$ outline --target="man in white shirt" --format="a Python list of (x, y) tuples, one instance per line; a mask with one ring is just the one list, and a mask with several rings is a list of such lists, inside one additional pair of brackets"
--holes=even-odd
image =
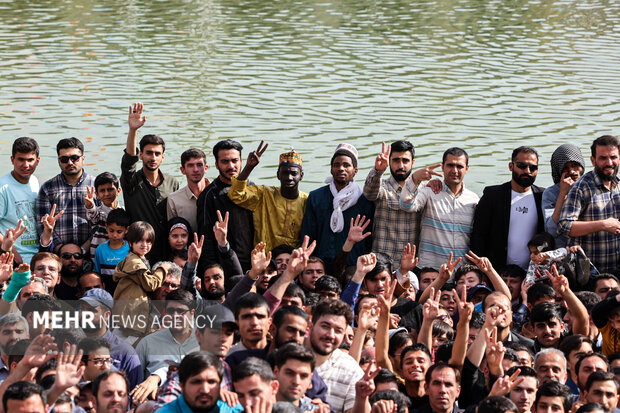
[(197, 215), (197, 200), (202, 191), (209, 185), (209, 180), (204, 177), (208, 167), (205, 154), (201, 149), (191, 148), (181, 153), (181, 171), (186, 177), (187, 181), (187, 185), (179, 189), (168, 196), (167, 203), (167, 220), (176, 217), (183, 217), (189, 222), (194, 232), (198, 232)]
[(513, 150), (509, 169), (512, 173), (512, 180), (501, 185), (486, 187), (475, 211), (471, 241), (471, 249), (476, 255), (489, 258), (494, 268), (500, 268), (508, 264), (515, 264), (526, 270), (529, 263), (529, 250), (526, 245), (533, 235), (544, 231), (544, 222), (541, 202), (544, 189), (534, 185), (538, 170), (538, 154), (534, 148), (522, 146)]
[(442, 264), (447, 263), (451, 252), (457, 257), (464, 256), (469, 250), (470, 237), (475, 209), (479, 199), (475, 193), (465, 188), (463, 180), (469, 168), (467, 152), (460, 148), (454, 147), (444, 151), (441, 167), (443, 171), (444, 181), (440, 192), (436, 193), (429, 187), (421, 188), (413, 175), (408, 179), (400, 195), (401, 207), (409, 211), (422, 212), (422, 220), (419, 251), (420, 267), (427, 267), (440, 268)]

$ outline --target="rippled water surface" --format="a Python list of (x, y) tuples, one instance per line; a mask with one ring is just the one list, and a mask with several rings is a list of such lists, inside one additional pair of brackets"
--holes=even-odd
[[(620, 78), (620, 2), (597, 0), (565, 1), (472, 0), (372, 1), (152, 0), (148, 1), (116, 0), (0, 0), (0, 156), (5, 159), (0, 174), (10, 170), (8, 159), (13, 138), (25, 135), (35, 137), (42, 146), (42, 161), (37, 174), (42, 181), (57, 173), (54, 146), (61, 137), (76, 136), (85, 140), (89, 172), (120, 171), (120, 159), (126, 136), (126, 112), (131, 101), (144, 101), (148, 120), (139, 133), (157, 133), (168, 141), (165, 170), (178, 175), (179, 153), (193, 145), (208, 151), (217, 140), (231, 136), (252, 150), (262, 138), (271, 144), (254, 178), (264, 183), (274, 183), (278, 154), (293, 145), (304, 156), (305, 177), (302, 187), (308, 191), (320, 185), (329, 172), (328, 163), (336, 143), (347, 140), (360, 150), (360, 179), (365, 177), (382, 142), (408, 137), (416, 145), (417, 167), (437, 162), (447, 146), (462, 145), (472, 156), (467, 185), (480, 193), (483, 186), (508, 180), (509, 151), (522, 143), (538, 147), (542, 155), (541, 185), (551, 184), (548, 162), (554, 147), (567, 141), (579, 144), (586, 155), (592, 139), (604, 133), (618, 134)], [(217, 176), (214, 167), (207, 176)]]

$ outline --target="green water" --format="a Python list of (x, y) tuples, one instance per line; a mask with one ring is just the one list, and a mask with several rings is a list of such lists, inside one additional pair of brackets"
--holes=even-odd
[[(512, 148), (525, 143), (540, 149), (542, 166), (537, 183), (550, 185), (549, 157), (554, 148), (564, 142), (576, 142), (587, 156), (592, 139), (604, 133), (618, 134), (620, 75), (620, 3), (600, 0), (570, 1), (465, 0), (403, 1), (176, 1), (0, 0), (0, 158), (5, 159), (0, 174), (9, 171), (10, 144), (18, 136), (34, 136), (42, 146), (42, 160), (36, 175), (43, 181), (58, 172), (54, 148), (58, 138), (76, 136), (85, 141), (87, 170), (93, 174), (108, 170), (120, 174), (120, 158), (126, 137), (127, 106), (134, 101), (144, 101), (148, 121), (139, 133), (157, 133), (167, 141), (167, 157), (162, 168), (179, 176), (179, 153), (193, 145), (209, 152), (216, 141), (224, 137), (236, 138), (250, 151), (264, 138), (271, 144), (253, 178), (262, 183), (274, 183), (278, 154), (292, 146), (303, 155), (306, 174), (301, 188), (307, 191), (318, 187), (329, 173), (328, 162), (338, 141), (354, 143), (360, 153), (358, 181), (363, 181), (383, 141), (409, 138), (416, 146), (417, 167), (437, 162), (447, 146), (463, 146), (472, 156), (466, 184), (479, 194), (484, 186), (509, 179), (507, 164)], [(211, 179), (217, 175), (214, 167), (206, 174)]]

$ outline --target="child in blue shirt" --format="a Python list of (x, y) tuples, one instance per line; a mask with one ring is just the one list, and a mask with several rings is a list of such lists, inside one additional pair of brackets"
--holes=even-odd
[[(87, 193), (84, 197), (87, 218), (94, 226), (90, 246), (90, 252), (91, 258), (95, 256), (96, 247), (105, 243), (108, 239), (106, 224), (108, 214), (113, 210), (119, 207), (119, 195), (121, 190), (118, 178), (113, 173), (107, 172), (103, 172), (97, 176), (94, 182), (94, 187), (87, 187)], [(95, 194), (100, 203), (99, 205), (95, 205), (94, 198)]]
[(113, 275), (117, 264), (126, 258), (130, 250), (128, 242), (125, 239), (130, 223), (130, 216), (123, 208), (117, 208), (110, 211), (107, 217), (106, 224), (106, 230), (109, 240), (98, 247), (95, 251), (95, 272), (99, 273), (105, 285), (105, 289), (111, 294), (113, 294), (117, 284), (113, 279)]

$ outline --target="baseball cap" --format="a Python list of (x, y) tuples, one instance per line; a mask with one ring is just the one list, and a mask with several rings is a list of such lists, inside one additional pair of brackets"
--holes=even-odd
[(114, 306), (114, 302), (113, 298), (106, 290), (98, 288), (94, 288), (85, 292), (83, 296), (78, 300), (85, 302), (91, 306), (96, 307), (102, 305), (106, 306), (110, 310), (112, 310)]
[(214, 328), (220, 327), (224, 324), (231, 324), (234, 328), (238, 328), (238, 325), (236, 324), (234, 316), (231, 310), (227, 307), (221, 304), (216, 304), (204, 307), (203, 309), (196, 317), (201, 317), (203, 321), (207, 323), (207, 327)]

